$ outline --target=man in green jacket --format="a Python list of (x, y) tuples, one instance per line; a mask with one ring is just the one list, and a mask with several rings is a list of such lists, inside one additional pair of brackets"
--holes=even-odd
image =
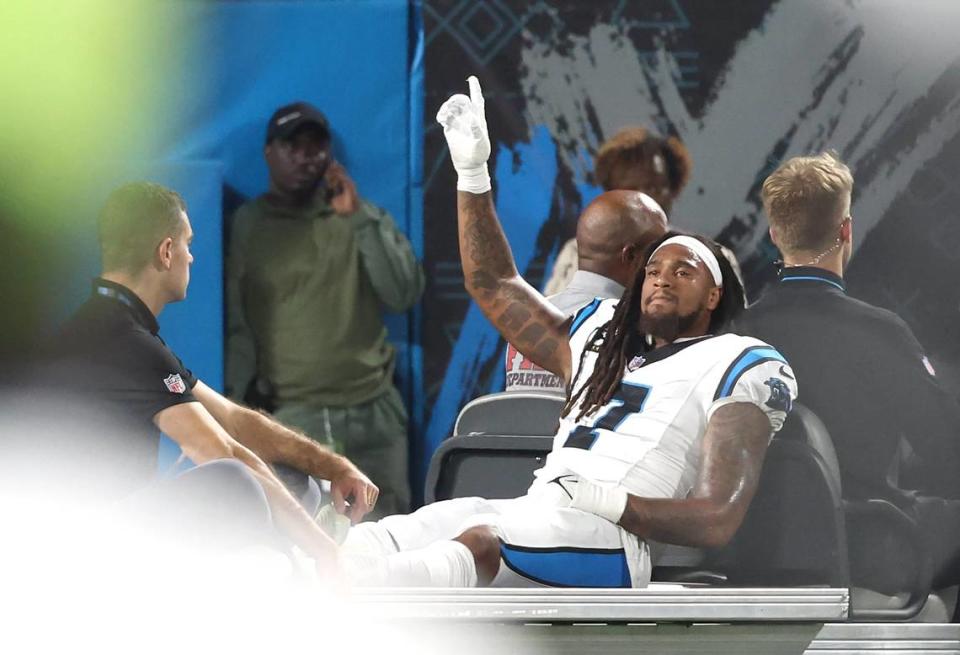
[(401, 396), (392, 383), (395, 354), (380, 314), (382, 306), (399, 313), (414, 305), (424, 289), (424, 276), (410, 245), (387, 212), (360, 198), (347, 172), (331, 155), (331, 132), (326, 118), (310, 104), (299, 102), (279, 108), (269, 120), (264, 151), (270, 174), (270, 190), (238, 208), (233, 220), (227, 263), (227, 393), (271, 411), (278, 419), (346, 455), (381, 487), (376, 514), (385, 515), (409, 511), (410, 497), (407, 469), (407, 415)]

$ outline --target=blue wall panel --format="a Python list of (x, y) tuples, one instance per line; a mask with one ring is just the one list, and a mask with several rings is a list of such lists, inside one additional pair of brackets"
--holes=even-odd
[(360, 193), (391, 211), (403, 230), (409, 230), (408, 191), (410, 176), (408, 34), (408, 3), (397, 0), (347, 2), (225, 2), (193, 7), (191, 19), (205, 37), (197, 54), (198, 64), (192, 80), (184, 80), (184, 89), (190, 89), (189, 116), (165, 155), (172, 159), (217, 159), (224, 164), (224, 180), (247, 198), (265, 191), (268, 179), (262, 152), (266, 120), (279, 105), (302, 99), (317, 105), (328, 116), (335, 135), (335, 153), (357, 182)]
[(194, 235), (192, 250), (194, 257), (187, 297), (184, 301), (169, 305), (159, 317), (160, 333), (168, 345), (183, 361), (189, 369), (209, 386), (220, 390), (223, 385), (223, 338), (224, 332), (222, 266), (222, 165), (214, 161), (158, 163), (147, 176), (151, 180), (177, 190), (185, 199)]
[[(357, 0), (349, 2), (225, 2), (184, 4), (181, 21), (201, 37), (191, 57), (196, 63), (180, 81), (183, 117), (161, 159), (188, 171), (199, 161), (218, 163), (225, 195), (233, 205), (267, 190), (268, 174), (263, 158), (265, 123), (276, 107), (297, 100), (312, 102), (328, 116), (334, 135), (334, 153), (356, 182), (362, 196), (389, 210), (422, 257), (422, 31), (418, 21), (419, 11), (404, 0)], [(408, 403), (416, 436), (422, 411), (420, 348), (412, 314), (384, 317), (398, 353), (397, 377)], [(214, 376), (198, 370), (211, 386), (222, 388), (222, 341), (214, 342), (207, 333), (173, 334), (192, 314), (192, 305), (186, 304), (164, 316), (163, 328), (175, 350), (187, 352), (177, 345), (193, 339), (192, 349), (204, 351), (204, 362), (219, 372)], [(206, 240), (194, 249), (196, 258), (210, 261), (210, 268), (195, 269), (190, 293), (203, 277), (220, 285), (220, 245)], [(191, 186), (184, 177), (176, 177), (174, 188)], [(198, 368), (192, 358), (183, 355), (188, 366)], [(223, 217), (223, 228), (229, 230), (229, 216)], [(199, 207), (190, 209), (196, 223)], [(419, 493), (420, 480), (413, 481), (414, 489)]]

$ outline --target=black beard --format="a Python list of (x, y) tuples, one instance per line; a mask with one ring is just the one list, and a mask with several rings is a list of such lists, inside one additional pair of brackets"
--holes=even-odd
[(685, 315), (681, 315), (676, 313), (668, 315), (654, 316), (642, 313), (639, 322), (639, 329), (643, 333), (670, 343), (676, 340), (680, 334), (691, 328), (696, 322), (699, 316), (698, 311)]

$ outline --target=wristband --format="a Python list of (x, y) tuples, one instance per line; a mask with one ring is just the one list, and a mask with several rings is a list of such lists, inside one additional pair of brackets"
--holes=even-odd
[(457, 169), (458, 177), (457, 190), (480, 195), (491, 190), (491, 182), (486, 162), (479, 167), (466, 169)]
[(583, 479), (579, 479), (569, 506), (602, 517), (613, 523), (618, 523), (624, 513), (628, 497), (626, 492), (618, 488), (606, 488)]

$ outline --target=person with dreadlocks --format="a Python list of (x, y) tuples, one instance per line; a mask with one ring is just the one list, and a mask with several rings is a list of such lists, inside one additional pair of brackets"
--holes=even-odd
[[(622, 190), (613, 190), (600, 195), (589, 204), (580, 217), (577, 228), (579, 267), (569, 284), (561, 292), (551, 295), (545, 293), (549, 302), (570, 317), (597, 298), (619, 298), (635, 276), (638, 261), (652, 242), (667, 231), (667, 218), (660, 206), (644, 193)], [(535, 365), (514, 347), (508, 343), (505, 360), (505, 391), (531, 391), (563, 394), (564, 382), (560, 377)]]
[(669, 232), (651, 245), (638, 272), (620, 299), (596, 300), (569, 319), (520, 278), (495, 212), (486, 163), (490, 150), (479, 82), (470, 77), (471, 96), (453, 95), (438, 112), (458, 176), (458, 217), (461, 257), (468, 291), (505, 338), (540, 365), (562, 377), (570, 393), (551, 452), (525, 496), (513, 499), (460, 498), (431, 504), (408, 516), (393, 516), (352, 528), (342, 548), (345, 569), (362, 585), (477, 586), (641, 587), (647, 584), (652, 570), (649, 541), (713, 548), (728, 542), (739, 526), (756, 489), (767, 443), (788, 414), (798, 388), (788, 363), (773, 347), (755, 339), (722, 332), (741, 307), (738, 279), (714, 242), (702, 237)]

